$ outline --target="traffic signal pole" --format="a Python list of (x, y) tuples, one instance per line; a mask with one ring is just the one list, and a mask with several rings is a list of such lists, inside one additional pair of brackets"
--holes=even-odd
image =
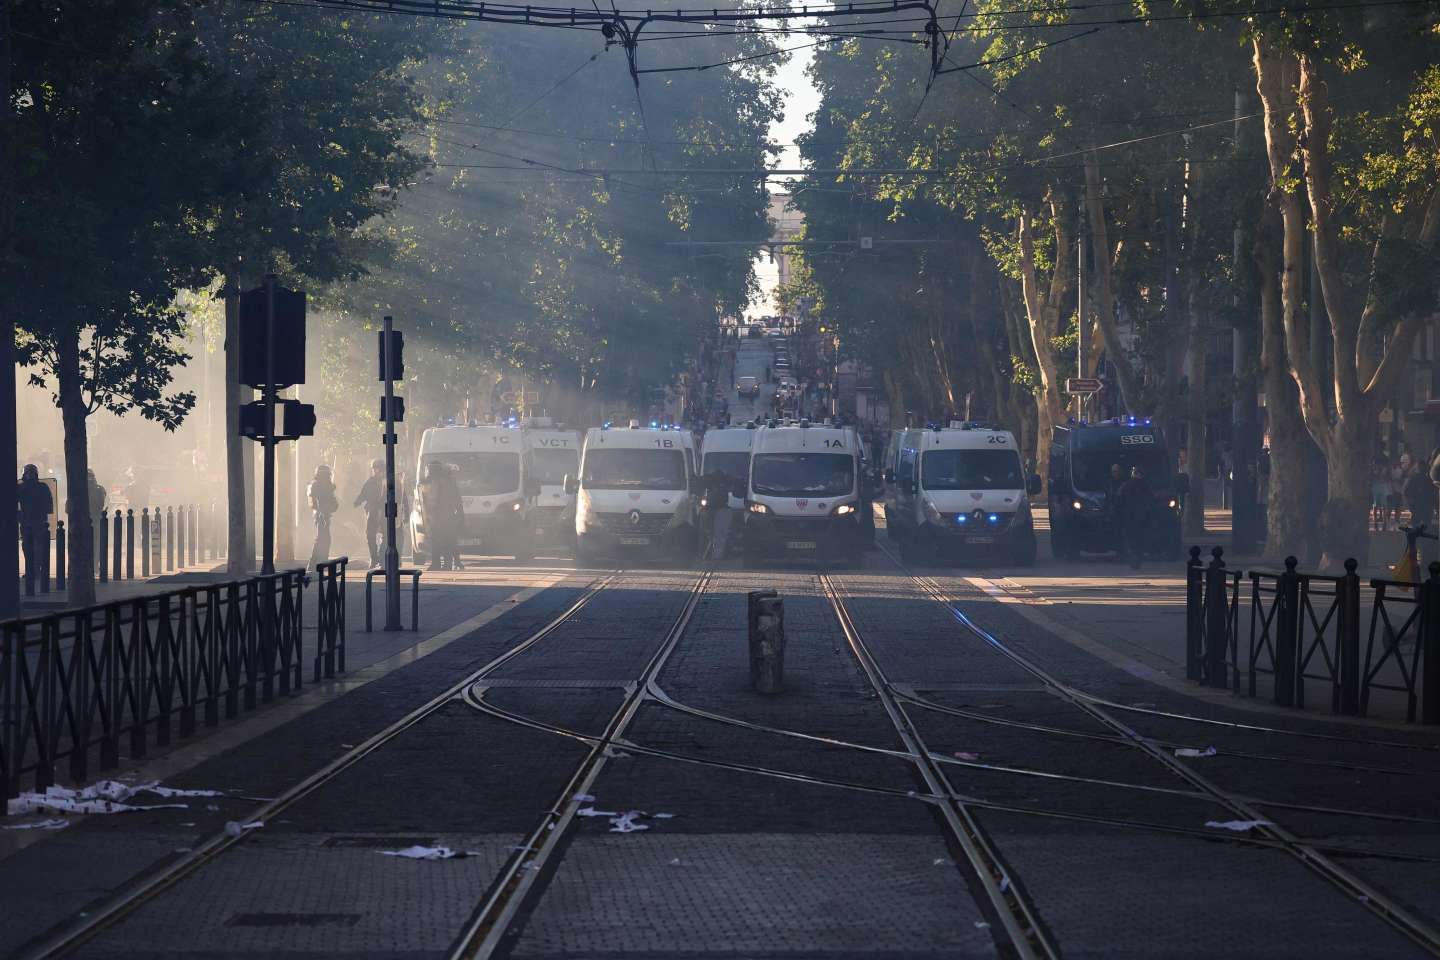
[(386, 484), (385, 515), (386, 519), (384, 560), (386, 590), (385, 631), (397, 631), (401, 629), (399, 573), (399, 556), (397, 542), (397, 512), (395, 470), (395, 447), (397, 440), (394, 425), (394, 377), (396, 369), (395, 345), (393, 335), (393, 318), (386, 315), (383, 319), (383, 365), (385, 410), (384, 430)]

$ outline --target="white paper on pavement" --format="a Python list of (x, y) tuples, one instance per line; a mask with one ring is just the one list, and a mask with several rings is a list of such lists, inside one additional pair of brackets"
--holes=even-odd
[(1200, 758), (1214, 756), (1218, 753), (1214, 746), (1208, 746), (1204, 749), (1190, 748), (1179, 748), (1174, 751), (1175, 757), (1188, 758)]
[(265, 821), (255, 821), (244, 823), (243, 824), (236, 821), (228, 821), (225, 826), (224, 831), (227, 836), (237, 837), (244, 833), (257, 829), (265, 827)]
[(9, 812), (14, 815), (42, 812), (64, 812), (84, 814), (104, 814), (157, 809), (187, 809), (187, 804), (135, 804), (127, 802), (140, 793), (154, 793), (161, 796), (188, 796), (186, 792), (166, 793), (153, 782), (136, 785), (130, 785), (111, 780), (104, 780), (83, 788), (76, 789), (55, 785), (46, 788), (44, 792), (26, 791), (10, 801)]
[(1272, 821), (1264, 820), (1247, 820), (1215, 821), (1206, 821), (1205, 827), (1224, 829), (1237, 832), (1245, 832), (1261, 826), (1271, 825)]
[(28, 830), (33, 829), (56, 830), (65, 828), (69, 826), (70, 821), (62, 819), (46, 819), (40, 821), (9, 825), (2, 827), (6, 830)]
[(636, 822), (638, 818), (645, 815), (640, 811), (629, 811), (620, 816), (613, 818), (610, 832), (619, 833), (627, 833), (648, 830), (650, 826)]
[(380, 851), (382, 855), (393, 857), (421, 860), (443, 860), (468, 856), (466, 852), (453, 850), (447, 847), (429, 847), (416, 845), (399, 850), (389, 851)]

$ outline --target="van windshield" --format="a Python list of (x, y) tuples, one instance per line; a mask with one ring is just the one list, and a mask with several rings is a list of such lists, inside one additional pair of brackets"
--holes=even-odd
[[(1167, 452), (1162, 448), (1146, 447), (1122, 450), (1094, 450), (1076, 451), (1073, 456), (1073, 468), (1074, 488), (1088, 492), (1109, 492), (1111, 487), (1130, 477), (1132, 469), (1137, 466), (1141, 467), (1150, 486), (1157, 490), (1168, 489), (1172, 483)], [(1112, 464), (1120, 467), (1120, 481), (1112, 479)]]
[(852, 457), (844, 454), (796, 452), (756, 455), (753, 459), (752, 487), (756, 494), (771, 496), (842, 496), (854, 490), (854, 462)]
[(682, 490), (687, 488), (684, 456), (680, 449), (591, 449), (585, 454), (582, 485), (589, 489), (631, 489)]
[(747, 451), (718, 451), (704, 454), (704, 472), (708, 474), (716, 472), (724, 473), (733, 479), (748, 479), (751, 454)]
[(455, 452), (426, 454), (422, 459), (420, 475), (424, 476), (430, 463), (435, 462), (452, 465), (459, 492), (463, 496), (490, 496), (513, 492), (519, 489), (520, 483), (519, 453), (459, 451)]
[(571, 449), (533, 449), (531, 462), (532, 478), (541, 485), (557, 485), (562, 483), (567, 475), (576, 475), (578, 465), (578, 451)]
[(922, 482), (926, 490), (1017, 490), (1025, 487), (1018, 453), (1011, 449), (991, 450), (985, 449), (951, 450), (925, 450), (922, 460)]

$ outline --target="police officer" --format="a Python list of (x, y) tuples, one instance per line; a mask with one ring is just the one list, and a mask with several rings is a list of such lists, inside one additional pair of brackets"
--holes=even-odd
[(331, 519), (339, 506), (336, 489), (333, 482), (331, 469), (328, 465), (320, 464), (316, 468), (307, 492), (316, 527), (316, 537), (311, 557), (311, 566), (329, 560), (331, 545)]
[(40, 481), (38, 467), (28, 463), (23, 469), (21, 481), (17, 484), (17, 499), (25, 564), (25, 575), (28, 595), (33, 590), (32, 583), (46, 566), (48, 535), (48, 518), (54, 511), (54, 503), (49, 487)]
[(1137, 465), (1132, 468), (1131, 477), (1122, 484), (1119, 490), (1117, 506), (1117, 514), (1122, 540), (1122, 555), (1128, 556), (1132, 568), (1138, 570), (1141, 566), (1151, 513), (1154, 505), (1154, 494), (1141, 466)]
[(363, 508), (366, 515), (366, 542), (369, 550), (372, 566), (379, 567), (382, 563), (382, 531), (384, 520), (385, 488), (383, 473), (385, 464), (382, 459), (374, 459), (371, 466), (371, 474), (362, 486), (353, 503), (354, 506)]

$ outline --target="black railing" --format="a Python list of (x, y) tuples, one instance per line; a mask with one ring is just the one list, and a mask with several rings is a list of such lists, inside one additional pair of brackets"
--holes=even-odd
[(1319, 681), (1328, 689), (1331, 712), (1344, 715), (1368, 715), (1373, 690), (1395, 691), (1407, 696), (1406, 720), (1440, 724), (1440, 563), (1431, 563), (1428, 580), (1420, 585), (1376, 578), (1368, 583), (1373, 592), (1368, 641), (1362, 666), (1360, 651), (1363, 619), (1362, 583), (1354, 559), (1346, 559), (1342, 575), (1299, 572), (1295, 557), (1286, 557), (1283, 572), (1249, 570), (1249, 647), (1243, 664), (1236, 661), (1235, 652), (1241, 604), (1240, 573), (1225, 570), (1219, 547), (1208, 567), (1201, 564), (1199, 547), (1193, 547), (1187, 570), (1187, 674), (1193, 681), (1223, 687), (1228, 669), (1234, 690), (1248, 694), (1257, 697), (1259, 676), (1272, 677), (1271, 699), (1279, 706), (1305, 708), (1309, 685)]
[(1214, 547), (1209, 565), (1201, 564), (1199, 547), (1191, 547), (1187, 569), (1187, 677), (1208, 686), (1239, 688), (1238, 623), (1240, 572), (1227, 570), (1223, 558), (1223, 548)]
[[(309, 580), (302, 568), (236, 581), (200, 586), (0, 623), (0, 799), (17, 795), (28, 776), (38, 791), (54, 783), (58, 766), (67, 762), (69, 780), (84, 781), (95, 763), (103, 771), (118, 765), (122, 738), (132, 759), (145, 756), (148, 744), (167, 745), (178, 727), (178, 736), (189, 736), (200, 722), (210, 727), (260, 703), (300, 690), (304, 673), (304, 589)], [(313, 675), (315, 681), (345, 668), (344, 576), (347, 557), (317, 565), (317, 633)]]
[[(226, 555), (224, 530), (216, 525), (216, 504), (206, 506), (190, 505), (152, 508), (103, 510), (92, 521), (92, 542), (98, 582), (138, 578), (146, 579), (190, 566), (222, 559)], [(57, 520), (52, 533), (48, 523), (40, 523), (31, 531), (16, 526), (22, 544), (27, 534), (34, 536), (36, 547), (24, 553), (25, 596), (50, 593), (53, 580), (55, 589), (65, 589), (68, 538), (64, 520)]]

